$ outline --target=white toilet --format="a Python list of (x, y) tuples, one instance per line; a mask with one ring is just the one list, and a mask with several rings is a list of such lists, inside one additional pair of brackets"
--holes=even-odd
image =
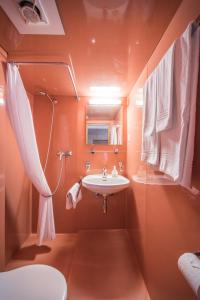
[(56, 269), (47, 265), (35, 264), (37, 265), (30, 265), (22, 267), (9, 271), (0, 273), (0, 300), (67, 300), (67, 286), (66, 281), (62, 273)]

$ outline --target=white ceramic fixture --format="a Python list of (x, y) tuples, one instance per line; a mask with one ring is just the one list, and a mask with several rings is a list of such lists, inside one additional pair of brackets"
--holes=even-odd
[(4, 272), (0, 272), (0, 299), (3, 300), (65, 300), (67, 296), (67, 285), (64, 277), (62, 273), (56, 269), (47, 265), (40, 265), (37, 264), (33, 265), (29, 265), (18, 268), (10, 271)]
[(98, 193), (105, 196), (119, 192), (125, 189), (129, 186), (130, 181), (126, 177), (119, 175), (117, 177), (113, 177), (110, 175), (109, 174), (106, 178), (102, 178), (102, 174), (93, 174), (95, 175), (90, 175), (86, 176), (82, 179), (82, 183), (84, 187), (95, 193)]

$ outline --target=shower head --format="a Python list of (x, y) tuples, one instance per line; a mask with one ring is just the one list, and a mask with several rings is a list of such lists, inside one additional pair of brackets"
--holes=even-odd
[(57, 102), (56, 98), (55, 97), (50, 95), (46, 92), (42, 91), (39, 91), (39, 95), (48, 97), (50, 101), (54, 104), (58, 103)]
[(40, 91), (39, 92), (38, 91), (39, 95), (46, 96), (48, 94), (46, 92)]

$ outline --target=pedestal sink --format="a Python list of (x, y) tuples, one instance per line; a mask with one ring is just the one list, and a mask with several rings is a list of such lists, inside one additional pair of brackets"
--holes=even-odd
[(127, 188), (128, 187), (130, 182), (129, 179), (123, 176), (119, 175), (117, 177), (113, 177), (110, 175), (109, 175), (105, 178), (102, 177), (102, 174), (93, 174), (95, 175), (91, 175), (85, 176), (82, 180), (82, 185), (91, 191), (97, 194), (97, 193), (103, 195), (107, 196), (107, 195), (116, 193), (121, 191)]

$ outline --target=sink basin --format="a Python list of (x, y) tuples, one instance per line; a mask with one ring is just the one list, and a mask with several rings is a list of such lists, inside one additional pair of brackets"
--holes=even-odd
[(119, 175), (117, 177), (113, 177), (110, 175), (108, 175), (106, 179), (102, 178), (102, 174), (94, 174), (96, 175), (91, 175), (85, 176), (82, 180), (82, 185), (86, 188), (95, 193), (98, 193), (104, 195), (104, 196), (107, 195), (119, 192), (125, 189), (129, 186), (130, 181), (126, 177)]

